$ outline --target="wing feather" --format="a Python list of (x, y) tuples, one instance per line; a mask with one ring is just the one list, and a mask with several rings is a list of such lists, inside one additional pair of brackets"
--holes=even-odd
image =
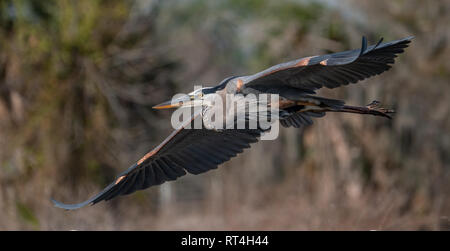
[(409, 44), (413, 37), (409, 37), (402, 39), (385, 43), (380, 39), (377, 44), (371, 46), (367, 46), (367, 40), (363, 36), (361, 49), (347, 51), (319, 56), (308, 57), (273, 66), (261, 72), (248, 76), (240, 77), (242, 80), (247, 93), (253, 90), (260, 92), (272, 92), (277, 89), (273, 85), (293, 87), (310, 93), (322, 87), (333, 88), (354, 83), (379, 74), (390, 69), (395, 59)]
[[(263, 131), (257, 129), (253, 130), (247, 129), (238, 129), (218, 131), (205, 129), (184, 129), (189, 124), (185, 124), (174, 132), (158, 146), (135, 164), (122, 173), (110, 184), (101, 192), (90, 199), (81, 203), (75, 204), (66, 204), (52, 200), (55, 206), (69, 210), (76, 209), (91, 204), (95, 204), (101, 201), (113, 199), (116, 196), (129, 194), (142, 189), (161, 184), (167, 181), (175, 180), (188, 172), (192, 174), (199, 174), (217, 168), (217, 166), (235, 156), (246, 148), (250, 147), (250, 143), (256, 142)], [(198, 116), (197, 115), (188, 123), (193, 123)]]

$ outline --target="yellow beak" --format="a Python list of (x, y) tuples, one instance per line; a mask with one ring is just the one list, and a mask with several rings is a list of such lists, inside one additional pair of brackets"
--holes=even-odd
[(164, 109), (177, 108), (183, 106), (190, 106), (192, 100), (190, 96), (187, 95), (185, 96), (168, 101), (162, 103), (154, 106), (151, 108), (156, 109)]

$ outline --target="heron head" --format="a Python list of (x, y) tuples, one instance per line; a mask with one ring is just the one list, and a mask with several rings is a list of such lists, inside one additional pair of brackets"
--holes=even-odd
[(184, 95), (178, 96), (178, 95), (171, 100), (164, 102), (155, 106), (152, 107), (155, 109), (167, 109), (171, 108), (188, 107), (194, 107), (203, 106), (204, 96), (207, 94), (213, 93), (215, 92), (214, 88), (208, 87), (204, 87), (206, 88), (201, 88), (194, 91), (186, 95)]

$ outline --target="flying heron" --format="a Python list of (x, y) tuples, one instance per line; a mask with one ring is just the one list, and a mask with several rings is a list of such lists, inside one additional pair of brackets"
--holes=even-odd
[[(208, 103), (202, 103), (206, 94), (217, 94), (222, 96), (226, 94), (247, 96), (246, 95), (275, 94), (279, 95), (278, 107), (281, 115), (277, 118), (282, 126), (296, 128), (312, 124), (312, 118), (324, 116), (328, 112), (338, 112), (366, 114), (390, 118), (392, 111), (381, 107), (377, 100), (366, 106), (351, 106), (345, 105), (344, 101), (315, 96), (315, 91), (323, 87), (334, 88), (356, 82), (384, 72), (391, 68), (395, 57), (404, 51), (411, 41), (413, 37), (382, 43), (383, 38), (375, 45), (367, 46), (367, 40), (363, 36), (361, 48), (342, 52), (318, 56), (307, 57), (276, 65), (253, 75), (226, 78), (217, 86), (198, 89), (188, 95), (160, 104), (153, 108), (160, 109), (183, 107), (191, 107), (200, 104), (202, 111), (208, 110)], [(99, 193), (86, 201), (76, 204), (66, 204), (53, 200), (54, 206), (70, 210), (80, 208), (87, 205), (109, 200), (120, 195), (124, 195), (169, 181), (175, 180), (187, 173), (200, 174), (215, 168), (249, 147), (251, 143), (256, 143), (264, 131), (260, 128), (228, 129), (219, 130), (203, 127), (199, 129), (187, 129), (198, 118), (199, 114), (195, 114), (187, 122), (182, 124), (171, 133), (165, 140), (122, 173), (118, 175), (116, 179)]]

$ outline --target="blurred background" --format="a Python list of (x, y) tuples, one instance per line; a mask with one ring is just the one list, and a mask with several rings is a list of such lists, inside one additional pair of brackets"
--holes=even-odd
[[(279, 1), (260, 0), (226, 1), (64, 0), (0, 0), (0, 230), (355, 230), (450, 230), (450, 29), (450, 2), (431, 0), (383, 0), (379, 1), (335, 0), (301, 0)], [(415, 39), (390, 71), (357, 84), (332, 90), (320, 90), (319, 95), (345, 100), (352, 105), (365, 105), (376, 99), (398, 111), (393, 120), (369, 116), (330, 114), (304, 129), (282, 129), (278, 140), (260, 142), (217, 169), (201, 175), (188, 175), (178, 180), (76, 211), (66, 211), (52, 207), (51, 197), (69, 203), (80, 202), (97, 193), (120, 173), (158, 144), (171, 132), (170, 111), (152, 111), (151, 106), (169, 99), (176, 93), (189, 93), (195, 85), (214, 86), (227, 76), (252, 74), (275, 64), (301, 57), (358, 48), (363, 34), (374, 44), (382, 36), (387, 41), (414, 35)]]

